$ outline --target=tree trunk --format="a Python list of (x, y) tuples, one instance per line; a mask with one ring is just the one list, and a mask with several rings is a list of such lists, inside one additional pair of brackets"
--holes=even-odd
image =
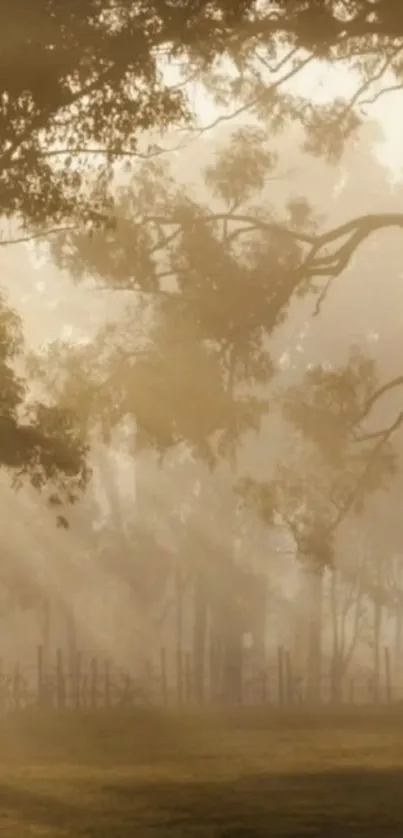
[(403, 610), (402, 605), (399, 601), (396, 614), (394, 643), (393, 666), (395, 680), (401, 678), (401, 670), (403, 646)]
[(228, 633), (224, 649), (223, 678), (223, 696), (225, 703), (234, 704), (242, 704), (242, 635), (236, 631)]
[(198, 573), (195, 580), (194, 593), (194, 614), (193, 637), (193, 673), (194, 695), (196, 701), (201, 705), (204, 701), (206, 644), (208, 617), (208, 607), (206, 585), (205, 580), (202, 573)]
[(324, 568), (307, 556), (303, 556), (302, 561), (303, 585), (302, 594), (303, 592), (304, 628), (306, 654), (305, 658), (306, 664), (305, 676), (306, 690), (306, 701), (313, 703), (319, 703), (321, 699), (321, 686), (322, 652), (321, 644), (322, 628), (323, 584)]
[(243, 633), (243, 627), (239, 612), (236, 603), (231, 603), (225, 614), (225, 621), (223, 625), (223, 670), (222, 674), (223, 682), (223, 698), (226, 703), (233, 704), (241, 704), (242, 700), (242, 683), (243, 651), (242, 647)]
[(380, 699), (381, 679), (381, 651), (380, 646), (381, 638), (382, 616), (382, 607), (378, 596), (374, 603), (374, 679), (373, 681), (374, 701), (377, 705)]
[(42, 631), (43, 653), (43, 673), (45, 682), (46, 684), (47, 680), (51, 665), (52, 653), (51, 635), (52, 623), (52, 599), (50, 595), (45, 595), (42, 606)]
[(67, 647), (68, 665), (70, 673), (73, 674), (75, 670), (78, 650), (77, 645), (77, 628), (74, 610), (74, 606), (66, 603), (63, 604)]
[(180, 566), (176, 572), (175, 582), (176, 594), (176, 643), (177, 665), (177, 688), (179, 705), (183, 703), (184, 694), (183, 685), (183, 654), (184, 650), (183, 637), (183, 578), (182, 569)]
[(337, 592), (337, 571), (334, 567), (331, 574), (330, 587), (330, 608), (332, 631), (332, 649), (331, 672), (331, 701), (336, 704), (340, 703), (342, 699), (343, 658), (343, 652), (342, 654), (343, 644), (341, 634), (344, 630), (344, 625), (339, 623), (339, 612)]

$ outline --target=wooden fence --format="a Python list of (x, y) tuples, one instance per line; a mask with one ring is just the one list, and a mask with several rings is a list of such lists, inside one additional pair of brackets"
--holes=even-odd
[[(175, 657), (168, 656), (165, 649), (161, 648), (158, 664), (145, 663), (141, 675), (135, 676), (123, 671), (109, 661), (101, 658), (84, 656), (79, 653), (70, 662), (60, 649), (51, 664), (46, 666), (42, 647), (38, 647), (35, 661), (32, 666), (15, 665), (8, 669), (0, 663), (0, 707), (3, 711), (33, 707), (42, 707), (57, 710), (165, 706), (194, 706), (201, 703), (200, 695), (196, 696), (191, 655), (177, 653)], [(206, 684), (202, 700), (206, 705), (215, 706), (229, 704), (293, 706), (297, 707), (306, 704), (304, 679), (294, 675), (290, 653), (280, 646), (276, 654), (262, 669), (250, 674), (242, 673), (241, 690), (236, 696), (220, 695), (219, 685), (211, 680)], [(372, 673), (357, 671), (345, 678), (336, 696), (332, 691), (331, 679), (327, 675), (322, 678), (321, 699), (326, 704), (335, 701), (340, 704), (391, 704), (402, 699), (392, 684), (388, 649), (384, 649), (382, 676), (375, 679)]]

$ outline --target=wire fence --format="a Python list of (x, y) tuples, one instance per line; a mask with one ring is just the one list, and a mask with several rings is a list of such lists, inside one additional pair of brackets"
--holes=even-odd
[[(289, 651), (282, 647), (261, 666), (251, 671), (245, 668), (233, 674), (233, 690), (223, 686), (223, 680), (216, 673), (206, 672), (201, 688), (190, 653), (167, 654), (167, 649), (161, 648), (158, 662), (145, 661), (137, 675), (126, 672), (109, 660), (77, 652), (73, 657), (58, 649), (53, 661), (45, 663), (44, 649), (39, 645), (32, 665), (15, 664), (8, 667), (0, 664), (0, 707), (3, 712), (41, 707), (57, 711), (80, 709), (92, 710), (158, 706), (163, 707), (247, 705), (245, 706), (285, 706), (298, 708), (306, 705), (313, 699), (308, 697), (307, 684), (295, 668)], [(403, 699), (403, 691), (392, 683), (389, 650), (385, 648), (382, 667), (375, 677), (373, 672), (358, 669), (335, 681), (330, 668), (322, 674), (317, 700), (324, 704), (361, 705), (393, 704)]]

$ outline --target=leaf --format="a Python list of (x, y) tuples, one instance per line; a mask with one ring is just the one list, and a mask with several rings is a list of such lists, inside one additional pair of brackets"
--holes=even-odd
[(250, 128), (242, 128), (233, 134), (229, 145), (222, 151), (217, 153), (215, 163), (207, 166), (204, 173), (205, 182), (210, 188), (214, 196), (223, 199), (225, 203), (239, 205), (244, 203), (257, 193), (262, 191), (268, 173), (273, 170), (277, 160), (276, 154), (265, 146), (268, 138), (262, 130)]

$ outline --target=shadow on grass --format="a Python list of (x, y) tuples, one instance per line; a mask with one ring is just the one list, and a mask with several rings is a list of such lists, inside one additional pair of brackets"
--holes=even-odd
[(30, 828), (42, 835), (57, 836), (127, 838), (137, 835), (146, 838), (201, 836), (205, 838), (304, 838), (403, 838), (403, 767), (401, 771), (324, 773), (320, 774), (244, 776), (230, 782), (219, 780), (208, 782), (122, 782), (71, 784), (48, 795), (4, 783), (0, 787), (0, 809), (3, 834), (13, 836), (12, 825), (16, 828), (15, 835), (30, 834), (23, 831)]

